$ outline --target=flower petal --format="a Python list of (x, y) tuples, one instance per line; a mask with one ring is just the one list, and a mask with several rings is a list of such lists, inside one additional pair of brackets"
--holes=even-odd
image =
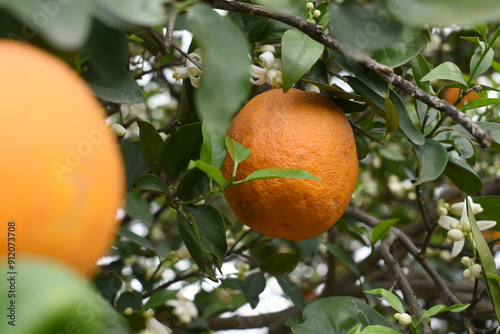
[(275, 62), (275, 58), (273, 54), (270, 52), (263, 52), (259, 57), (259, 58), (262, 62), (262, 67), (266, 68), (271, 67), (273, 66)]
[(184, 79), (189, 77), (189, 73), (187, 67), (182, 66), (180, 67), (174, 67), (173, 70), (174, 68), (173, 78), (177, 80)]
[(462, 250), (464, 246), (465, 242), (465, 238), (462, 238), (462, 239), (453, 243), (453, 246), (452, 251), (450, 256), (453, 258), (457, 256)]
[(496, 225), (496, 221), (488, 220), (479, 220), (481, 221), (477, 221), (477, 223), (479, 227), (480, 230), (485, 230), (495, 226)]
[(260, 78), (264, 77), (266, 73), (266, 69), (263, 68), (252, 64), (249, 69), (249, 73), (252, 77), (256, 78)]
[(454, 222), (458, 224), (459, 222), (458, 220), (452, 217), (448, 216), (440, 216), (438, 220), (438, 224), (443, 228), (447, 229), (448, 230), (450, 229), (450, 225)]

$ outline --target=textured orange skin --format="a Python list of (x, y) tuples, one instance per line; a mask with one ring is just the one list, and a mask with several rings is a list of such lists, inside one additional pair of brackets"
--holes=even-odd
[[(443, 97), (444, 100), (452, 104), (458, 99), (460, 90), (461, 89), (454, 87), (450, 88), (445, 89)], [(456, 105), (456, 109), (476, 99), (480, 98), (479, 94), (478, 96), (474, 91), (472, 91), (466, 95), (462, 100), (461, 102)]]
[(104, 117), (98, 102), (85, 82), (75, 74), (73, 70), (57, 57), (28, 44), (0, 38), (0, 90), (1, 94), (0, 107), (2, 118), (0, 125), (0, 183), (1, 187), (0, 214), (1, 229), (0, 234), (0, 263), (7, 264), (7, 243), (8, 222), (15, 222), (15, 238), (8, 241), (15, 245), (17, 264), (25, 257), (38, 256), (52, 258), (68, 264), (85, 275), (90, 275), (95, 271), (98, 258), (106, 254), (114, 238), (114, 233), (118, 225), (115, 216), (125, 193), (125, 178), (123, 161), (114, 135), (107, 130)]
[[(259, 95), (248, 102), (235, 118), (226, 135), (251, 149), (250, 156), (238, 165), (238, 171), (235, 180), (242, 180), (256, 170), (267, 168), (290, 168), (306, 170), (324, 182), (287, 178), (258, 180), (228, 187), (223, 193), (230, 207), (241, 222), (255, 230), (269, 236), (297, 241), (313, 238), (328, 230), (343, 214), (350, 200), (355, 188), (358, 176), (358, 162), (353, 131), (342, 110), (327, 97), (317, 93), (291, 89), (285, 94), (278, 88)], [(222, 172), (226, 179), (230, 178), (234, 167), (234, 163), (228, 154)]]

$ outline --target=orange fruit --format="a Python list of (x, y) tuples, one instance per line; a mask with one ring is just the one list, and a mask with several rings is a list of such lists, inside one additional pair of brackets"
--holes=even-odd
[[(248, 102), (234, 119), (227, 133), (229, 137), (239, 142), (252, 150), (250, 156), (238, 165), (235, 181), (244, 179), (254, 171), (267, 168), (288, 168), (305, 170), (323, 181), (285, 178), (275, 179), (256, 180), (228, 187), (224, 191), (224, 195), (230, 207), (241, 222), (255, 230), (269, 236), (297, 241), (315, 237), (329, 229), (343, 214), (350, 200), (355, 188), (358, 176), (358, 162), (353, 131), (342, 110), (327, 97), (317, 93), (291, 89), (285, 94), (278, 88), (258, 95)], [(222, 173), (227, 180), (231, 177), (235, 162), (228, 155), (222, 169)]]
[(125, 192), (125, 181), (123, 161), (115, 138), (107, 129), (104, 116), (99, 104), (86, 84), (67, 64), (49, 53), (28, 44), (0, 38), (0, 83), (2, 120), (0, 124), (0, 182), (2, 194), (0, 202), (0, 262), (5, 263), (15, 255), (16, 261), (28, 256), (36, 255), (61, 260), (88, 276), (96, 269), (96, 261), (108, 251), (117, 227), (116, 214)]
[[(453, 88), (449, 88), (445, 89), (443, 96), (443, 99), (448, 102), (452, 104), (459, 98), (460, 89), (455, 87), (451, 87)], [(462, 98), (461, 102), (456, 105), (457, 109), (458, 108), (476, 99), (479, 99), (480, 97), (478, 94), (473, 91), (471, 91), (463, 98)]]

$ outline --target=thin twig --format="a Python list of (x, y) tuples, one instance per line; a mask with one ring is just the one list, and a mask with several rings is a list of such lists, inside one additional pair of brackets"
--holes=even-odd
[[(480, 127), (451, 104), (432, 95), (417, 87), (412, 83), (398, 75), (388, 66), (381, 64), (370, 58), (366, 58), (356, 61), (379, 76), (390, 84), (403, 90), (413, 97), (427, 104), (427, 105), (443, 112), (459, 123), (483, 146), (489, 148), (493, 142), (491, 134)], [(251, 15), (269, 18), (278, 21), (282, 22), (298, 29), (313, 39), (331, 49), (345, 54), (341, 44), (336, 40), (323, 32), (323, 27), (315, 23), (302, 18), (291, 15), (276, 12), (261, 6), (236, 1), (218, 0), (209, 0), (210, 4), (215, 8), (235, 12), (246, 13)]]

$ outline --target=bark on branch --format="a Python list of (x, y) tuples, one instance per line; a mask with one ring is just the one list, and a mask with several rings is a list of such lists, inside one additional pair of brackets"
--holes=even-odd
[[(489, 148), (493, 141), (491, 134), (480, 127), (462, 112), (449, 103), (438, 98), (417, 87), (409, 81), (394, 73), (391, 68), (377, 62), (370, 58), (365, 58), (360, 60), (355, 60), (360, 64), (375, 73), (390, 84), (403, 90), (413, 97), (423, 102), (434, 109), (442, 111), (460, 124), (484, 147)], [(260, 6), (236, 1), (218, 0), (208, 0), (213, 8), (242, 13), (268, 18), (285, 23), (300, 30), (308, 36), (329, 48), (344, 54), (342, 47), (338, 41), (323, 32), (323, 27), (305, 19), (288, 14), (278, 13), (267, 8)]]

